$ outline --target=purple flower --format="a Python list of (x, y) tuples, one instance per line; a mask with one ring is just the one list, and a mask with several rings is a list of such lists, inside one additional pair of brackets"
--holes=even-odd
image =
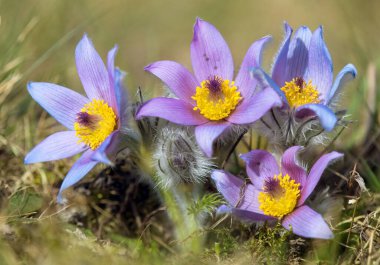
[(272, 72), (272, 78), (259, 69), (255, 72), (256, 76), (260, 76), (261, 81), (274, 88), (282, 98), (286, 110), (295, 110), (295, 118), (303, 118), (313, 116), (317, 116), (323, 128), (327, 131), (331, 131), (335, 126), (337, 119), (331, 108), (333, 102), (346, 82), (352, 80), (357, 74), (355, 67), (351, 64), (346, 65), (339, 73), (333, 83), (333, 66), (331, 57), (323, 38), (323, 30), (321, 26), (312, 33), (309, 28), (302, 26), (297, 30), (291, 39), (293, 29), (285, 22), (285, 37), (274, 61)]
[(82, 179), (98, 162), (112, 164), (107, 155), (111, 155), (120, 147), (121, 129), (126, 127), (127, 118), (125, 114), (126, 108), (126, 99), (121, 83), (124, 74), (114, 67), (114, 60), (117, 50), (117, 46), (108, 52), (107, 69), (88, 36), (84, 36), (77, 46), (75, 54), (77, 70), (87, 96), (85, 97), (72, 90), (55, 84), (34, 82), (28, 83), (28, 90), (31, 95), (47, 112), (68, 129), (68, 131), (63, 131), (52, 134), (31, 150), (25, 157), (26, 164), (55, 160), (70, 157), (79, 153), (84, 152), (72, 167), (66, 176), (61, 186), (58, 196), (58, 201), (62, 202), (61, 192)]
[(195, 138), (202, 149), (208, 156), (212, 156), (212, 148), (214, 140), (218, 137), (228, 128), (235, 124), (248, 124), (260, 119), (270, 108), (281, 105), (281, 98), (270, 88), (259, 91), (256, 88), (257, 83), (250, 73), (251, 67), (260, 67), (262, 50), (271, 38), (266, 36), (252, 44), (247, 53), (236, 77), (233, 82), (234, 66), (232, 56), (227, 44), (218, 30), (211, 24), (198, 18), (195, 23), (193, 39), (191, 43), (191, 59), (194, 72), (194, 77), (184, 66), (172, 61), (161, 61), (148, 65), (145, 70), (155, 75), (163, 81), (177, 98), (170, 98), (160, 97), (149, 100), (139, 109), (136, 115), (137, 120), (147, 116), (159, 117), (180, 125), (195, 126)]
[(222, 206), (219, 210), (221, 212), (229, 212), (244, 220), (256, 221), (273, 220), (278, 219), (286, 229), (291, 229), (296, 234), (304, 237), (328, 239), (334, 237), (329, 227), (323, 219), (321, 215), (304, 204), (306, 200), (313, 191), (327, 165), (336, 159), (342, 157), (342, 154), (335, 152), (323, 155), (313, 166), (308, 174), (304, 168), (299, 165), (296, 157), (297, 153), (301, 150), (301, 146), (293, 146), (285, 151), (282, 157), (281, 167), (279, 167), (274, 157), (268, 152), (261, 150), (255, 150), (241, 156), (246, 163), (246, 170), (252, 184), (246, 184), (243, 180), (232, 175), (224, 171), (216, 170), (212, 173), (212, 177), (216, 184), (218, 191), (222, 193), (229, 205)]

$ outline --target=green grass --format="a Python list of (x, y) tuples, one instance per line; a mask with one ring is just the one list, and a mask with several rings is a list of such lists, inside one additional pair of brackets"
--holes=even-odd
[[(0, 264), (201, 264), (250, 264), (254, 262), (272, 264), (292, 263), (329, 264), (373, 264), (380, 261), (380, 226), (378, 217), (380, 210), (380, 97), (378, 77), (380, 73), (380, 38), (376, 34), (380, 25), (378, 14), (380, 3), (373, 1), (242, 1), (178, 1), (170, 0), (143, 2), (129, 0), (103, 1), (47, 1), (40, 0), (12, 1), (0, 0), (0, 236)], [(282, 23), (285, 19), (294, 27), (304, 24), (314, 28), (320, 24), (324, 25), (326, 41), (333, 59), (336, 73), (347, 63), (352, 62), (358, 69), (358, 78), (345, 88), (341, 106), (346, 106), (351, 122), (338, 138), (327, 148), (345, 152), (345, 161), (337, 165), (324, 179), (330, 188), (328, 197), (317, 194), (315, 199), (319, 201), (334, 229), (335, 237), (331, 242), (302, 239), (290, 234), (280, 227), (245, 225), (227, 216), (215, 216), (214, 209), (222, 203), (221, 198), (211, 193), (195, 194), (189, 185), (180, 186), (176, 192), (155, 189), (163, 200), (162, 206), (174, 228), (171, 240), (161, 238), (159, 222), (148, 219), (150, 228), (133, 237), (123, 232), (118, 223), (106, 222), (108, 208), (100, 209), (77, 192), (72, 192), (73, 203), (66, 207), (56, 205), (55, 199), (60, 182), (76, 158), (54, 162), (24, 166), (23, 159), (28, 150), (48, 135), (62, 128), (33, 101), (26, 91), (26, 83), (31, 80), (57, 83), (82, 92), (74, 61), (74, 47), (85, 31), (89, 34), (103, 58), (115, 43), (120, 44), (117, 65), (128, 72), (127, 79), (131, 101), (136, 101), (136, 89), (141, 86), (145, 99), (163, 92), (161, 82), (145, 73), (143, 67), (153, 61), (167, 59), (181, 62), (190, 68), (189, 45), (192, 35), (192, 26), (197, 15), (215, 24), (229, 42), (237, 69), (250, 43), (269, 33), (274, 36), (274, 41), (265, 54), (263, 59), (268, 70), (282, 35)], [(87, 211), (90, 224), (68, 223), (67, 216), (78, 209)], [(238, 173), (239, 167), (235, 154), (229, 160), (229, 167)], [(264, 147), (265, 139), (254, 136), (246, 141)], [(147, 158), (143, 171), (148, 175), (154, 175)], [(86, 178), (90, 182), (104, 167), (100, 166)], [(370, 192), (361, 189), (359, 175)], [(104, 230), (96, 229), (97, 222), (104, 222)], [(144, 158), (150, 155), (148, 148), (143, 153)]]

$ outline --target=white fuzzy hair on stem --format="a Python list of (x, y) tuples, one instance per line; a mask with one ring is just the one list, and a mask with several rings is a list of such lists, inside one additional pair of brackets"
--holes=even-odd
[(213, 166), (211, 159), (207, 158), (195, 142), (194, 138), (190, 136), (186, 129), (174, 126), (170, 126), (162, 129), (156, 139), (156, 145), (153, 157), (154, 166), (155, 166), (158, 178), (159, 185), (164, 188), (168, 188), (183, 182), (192, 183), (197, 183), (204, 182), (206, 177), (208, 176)]

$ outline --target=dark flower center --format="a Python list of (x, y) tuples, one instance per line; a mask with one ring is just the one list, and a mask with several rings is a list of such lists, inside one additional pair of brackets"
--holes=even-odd
[(302, 92), (302, 91), (305, 86), (305, 82), (303, 78), (301, 77), (296, 77), (294, 80), (294, 81), (297, 87), (298, 86), (300, 88), (300, 92)]
[(271, 178), (266, 180), (265, 179), (264, 190), (264, 191), (270, 195), (274, 198), (278, 198), (284, 195), (284, 190), (281, 186), (280, 184), (280, 180), (276, 178)]
[(99, 119), (96, 115), (92, 115), (86, 112), (78, 112), (77, 115), (76, 122), (80, 124), (81, 126), (89, 128), (95, 128), (99, 120)]
[(223, 79), (219, 77), (214, 75), (215, 76), (209, 77), (209, 78), (206, 82), (206, 86), (212, 94), (219, 94), (221, 91), (223, 80)]
[(308, 104), (317, 104), (321, 102), (319, 98), (320, 94), (316, 87), (312, 84), (311, 80), (307, 82), (301, 77), (295, 77), (290, 81), (285, 83), (285, 85), (281, 89), (284, 93), (290, 107), (292, 108), (296, 108), (303, 105)]
[(291, 179), (287, 173), (284, 177), (281, 173), (279, 175), (275, 175), (272, 177), (268, 177), (264, 182), (264, 186), (263, 191), (259, 193), (258, 198), (260, 205), (260, 209), (267, 215), (281, 219), (284, 216), (292, 212), (296, 206), (298, 199), (300, 195), (300, 184), (295, 182), (295, 180)]
[(215, 120), (215, 121), (223, 119), (229, 116), (239, 103), (242, 98), (238, 89), (234, 82), (226, 79), (222, 79), (221, 77), (215, 75), (213, 76), (209, 76), (208, 79), (202, 81), (200, 86), (196, 87), (196, 92), (191, 98), (196, 101), (196, 106), (192, 109), (195, 111), (199, 111), (206, 118), (210, 120)]

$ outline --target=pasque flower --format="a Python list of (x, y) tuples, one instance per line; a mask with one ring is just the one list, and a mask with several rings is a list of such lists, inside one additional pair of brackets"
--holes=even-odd
[(75, 51), (77, 70), (87, 97), (67, 88), (50, 83), (32, 82), (28, 83), (28, 90), (30, 94), (42, 107), (68, 130), (55, 133), (45, 139), (26, 155), (25, 160), (26, 164), (55, 160), (69, 157), (84, 152), (72, 167), (64, 179), (59, 192), (58, 201), (62, 201), (61, 192), (82, 179), (98, 162), (111, 163), (107, 155), (111, 154), (121, 146), (119, 141), (122, 136), (122, 128), (126, 127), (126, 100), (121, 83), (124, 74), (114, 67), (114, 60), (117, 50), (116, 46), (108, 52), (107, 68), (104, 64), (89, 38), (85, 35), (78, 44)]
[(270, 109), (281, 104), (281, 99), (270, 87), (259, 91), (256, 87), (257, 81), (250, 74), (252, 67), (259, 67), (261, 63), (261, 56), (263, 48), (271, 38), (266, 36), (252, 44), (245, 57), (236, 77), (233, 81), (234, 68), (233, 59), (227, 44), (217, 29), (209, 23), (198, 18), (194, 26), (194, 33), (191, 45), (191, 59), (194, 72), (194, 77), (184, 66), (172, 61), (161, 61), (148, 65), (145, 70), (155, 75), (163, 81), (177, 98), (170, 98), (160, 97), (149, 100), (140, 108), (136, 114), (137, 119), (147, 116), (159, 117), (180, 125), (195, 126), (195, 138), (202, 149), (208, 156), (212, 156), (212, 148), (214, 140), (218, 137), (228, 128), (235, 124), (249, 124), (259, 119)]
[(241, 179), (221, 170), (217, 170), (213, 171), (212, 176), (218, 190), (225, 198), (229, 204), (221, 207), (218, 211), (225, 212), (229, 212), (245, 220), (255, 221), (272, 220), (278, 219), (286, 229), (291, 229), (296, 234), (304, 237), (328, 239), (334, 237), (329, 227), (323, 219), (321, 215), (313, 210), (305, 204), (306, 199), (310, 196), (319, 181), (322, 174), (327, 165), (338, 158), (342, 157), (342, 154), (335, 152), (328, 153), (319, 158), (317, 162), (313, 165), (309, 173), (301, 166), (297, 160), (297, 153), (301, 150), (301, 146), (293, 146), (285, 151), (282, 157), (280, 168), (274, 157), (266, 151), (262, 150), (255, 150), (240, 156), (246, 163), (246, 170), (251, 183), (246, 183)]
[(338, 74), (334, 82), (333, 79), (333, 67), (332, 60), (323, 37), (323, 30), (321, 26), (312, 33), (309, 28), (303, 26), (297, 29), (292, 39), (292, 28), (285, 22), (285, 37), (281, 45), (274, 61), (271, 78), (260, 69), (255, 69), (256, 76), (261, 76), (261, 80), (276, 90), (285, 104), (283, 108), (286, 111), (294, 112), (296, 118), (302, 118), (314, 116), (318, 117), (321, 125), (326, 131), (330, 131), (335, 127), (337, 120), (336, 116), (331, 107), (334, 101), (345, 83), (356, 77), (356, 68), (351, 64), (347, 64)]

